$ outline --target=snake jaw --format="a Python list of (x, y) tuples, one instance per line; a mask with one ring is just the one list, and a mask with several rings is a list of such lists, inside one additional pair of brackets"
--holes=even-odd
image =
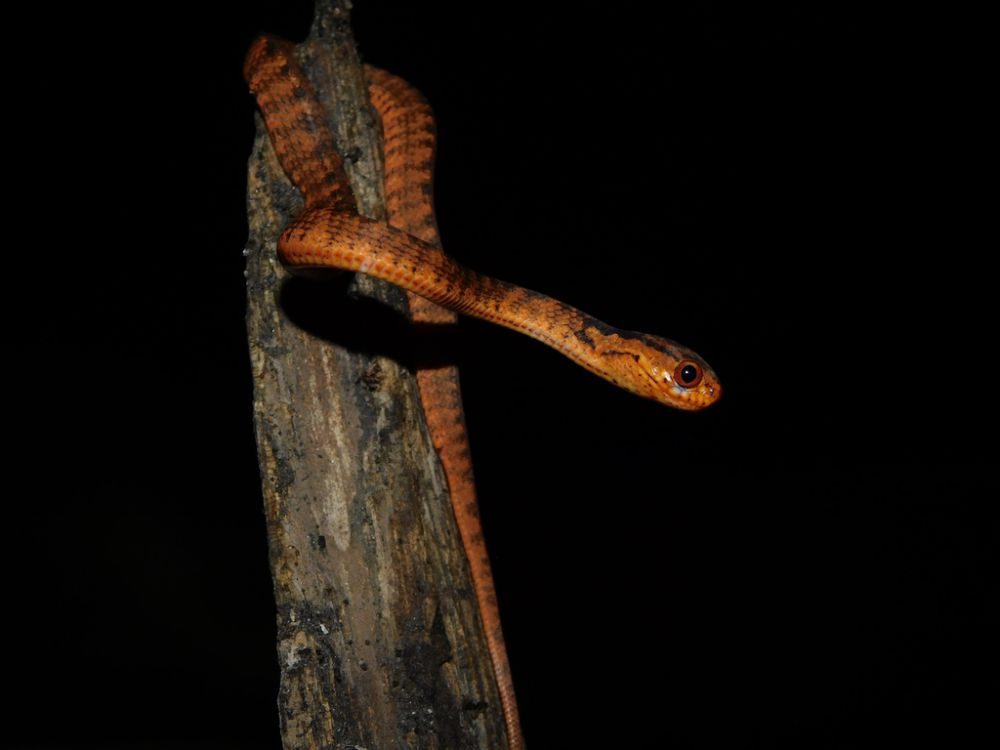
[(673, 399), (669, 405), (677, 407), (679, 402), (685, 404), (679, 408), (690, 410), (701, 410), (717, 402), (722, 397), (722, 387), (715, 381), (708, 383), (702, 383), (694, 389), (686, 389), (676, 384), (673, 385)]

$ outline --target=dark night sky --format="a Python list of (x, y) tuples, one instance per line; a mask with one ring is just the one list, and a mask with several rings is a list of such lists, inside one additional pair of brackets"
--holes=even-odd
[[(702, 352), (726, 384), (724, 402), (703, 415), (678, 414), (617, 391), (533, 341), (477, 321), (463, 321), (459, 352), (474, 459), (526, 732), (532, 747), (859, 748), (910, 745), (921, 739), (962, 748), (982, 729), (996, 733), (997, 663), (987, 655), (997, 631), (996, 409), (992, 286), (965, 227), (982, 205), (962, 188), (975, 161), (976, 101), (962, 88), (963, 21), (930, 17), (878, 18), (837, 5), (690, 3), (653, 14), (650, 4), (551, 4), (515, 21), (516, 5), (357, 0), (354, 28), (365, 59), (407, 78), (426, 94), (439, 117), (438, 216), (446, 248), (470, 266), (567, 301), (615, 325), (672, 337)], [(15, 473), (29, 482), (10, 513), (6, 676), (15, 689), (0, 748), (278, 748), (274, 619), (254, 443), (244, 324), (245, 165), (253, 136), (253, 105), (239, 73), (246, 46), (262, 30), (300, 40), (309, 29), (310, 3), (179, 3), (157, 18), (131, 18), (129, 35), (106, 19), (87, 19), (72, 65), (85, 73), (63, 91), (80, 132), (65, 154), (102, 178), (72, 192), (100, 221), (80, 241), (57, 242), (79, 273), (47, 272), (24, 284), (73, 310), (69, 319), (35, 303), (13, 317), (31, 343), (26, 388), (56, 395), (18, 431), (31, 456), (15, 453)], [(524, 178), (547, 163), (545, 179)]]

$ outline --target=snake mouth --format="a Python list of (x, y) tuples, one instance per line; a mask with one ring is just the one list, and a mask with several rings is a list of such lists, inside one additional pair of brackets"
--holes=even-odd
[(675, 396), (668, 405), (682, 410), (694, 412), (706, 409), (714, 405), (722, 398), (723, 392), (722, 386), (717, 382), (708, 384), (704, 383), (695, 389), (687, 390), (675, 384), (673, 389)]
[(723, 394), (723, 389), (721, 384), (715, 383), (717, 384), (708, 386), (709, 395), (714, 399), (708, 404), (710, 406), (718, 402), (722, 398)]

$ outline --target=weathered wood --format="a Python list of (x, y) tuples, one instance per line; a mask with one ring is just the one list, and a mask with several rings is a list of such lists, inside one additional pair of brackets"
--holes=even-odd
[[(279, 710), (285, 750), (328, 748), (492, 749), (505, 747), (502, 716), (466, 564), (439, 465), (423, 424), (414, 378), (395, 358), (403, 354), (406, 324), (371, 299), (402, 312), (405, 304), (401, 291), (364, 276), (334, 284), (290, 278), (275, 257), (275, 239), (301, 207), (301, 198), (281, 171), (259, 118), (258, 134), (249, 164), (248, 331), (254, 383), (254, 411), (278, 620)], [(310, 38), (300, 47), (301, 59), (325, 104), (362, 211), (372, 217), (383, 217), (379, 129), (370, 107), (349, 24), (347, 0), (320, 2)]]

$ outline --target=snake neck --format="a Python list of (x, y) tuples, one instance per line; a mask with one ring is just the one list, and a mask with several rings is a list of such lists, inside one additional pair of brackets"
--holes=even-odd
[[(364, 273), (392, 283), (444, 307), (519, 331), (553, 347), (587, 367), (588, 353), (599, 339), (617, 330), (545, 295), (474, 272), (453, 260), (438, 247), (387, 225), (350, 212), (339, 211), (330, 206), (306, 211), (287, 227), (278, 241), (279, 255), (284, 264), (294, 271), (322, 268), (335, 268)], [(580, 331), (592, 331), (584, 336)]]

